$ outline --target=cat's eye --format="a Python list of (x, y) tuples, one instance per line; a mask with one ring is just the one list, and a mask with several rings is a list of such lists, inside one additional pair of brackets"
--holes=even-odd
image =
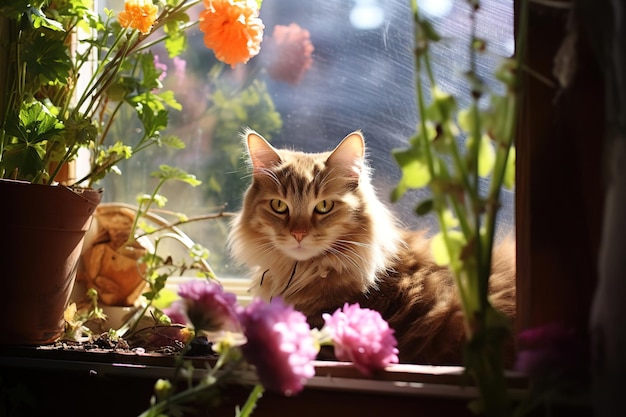
[(287, 212), (288, 208), (287, 204), (283, 201), (279, 199), (274, 199), (270, 200), (270, 205), (273, 211), (280, 214)]
[(316, 204), (314, 211), (320, 214), (326, 214), (332, 210), (334, 206), (334, 202), (330, 200), (323, 200)]

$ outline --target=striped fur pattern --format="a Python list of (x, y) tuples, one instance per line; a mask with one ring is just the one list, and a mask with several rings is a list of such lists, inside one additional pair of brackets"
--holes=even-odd
[[(253, 275), (251, 293), (267, 300), (279, 296), (305, 314), (311, 324), (320, 327), (323, 323), (321, 313), (331, 312), (349, 302), (379, 311), (395, 331), (402, 362), (441, 364), (460, 364), (464, 333), (462, 315), (454, 284), (447, 268), (436, 265), (431, 257), (428, 240), (423, 233), (403, 229), (383, 203), (378, 199), (370, 180), (370, 169), (366, 163), (364, 139), (360, 132), (349, 134), (333, 151), (322, 153), (306, 153), (274, 148), (253, 130), (244, 133), (254, 180), (245, 195), (242, 210), (234, 219), (229, 237), (229, 245), (234, 259), (250, 267)], [(515, 278), (514, 245), (504, 245), (495, 257), (491, 282), (492, 303), (509, 317), (515, 314)]]

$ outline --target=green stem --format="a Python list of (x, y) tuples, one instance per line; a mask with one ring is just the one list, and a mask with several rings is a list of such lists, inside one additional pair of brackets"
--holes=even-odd
[(144, 214), (148, 212), (158, 193), (158, 192), (163, 185), (167, 179), (161, 179), (153, 191), (148, 201), (145, 205), (141, 204), (138, 207), (128, 239), (126, 243), (128, 245), (132, 243), (135, 239), (135, 235), (139, 220)]
[(511, 405), (508, 397), (506, 380), (503, 372), (502, 355), (502, 343), (496, 343), (492, 340), (487, 340), (483, 337), (473, 349), (469, 349), (468, 360), (472, 365), (469, 369), (475, 380), (481, 397), (482, 414), (488, 417), (505, 417), (511, 415)]
[[(105, 90), (110, 86), (123, 63), (128, 55), (131, 48), (131, 41), (137, 42), (137, 30), (131, 32), (132, 36), (128, 41), (124, 42), (123, 46), (117, 53), (105, 66), (101, 72), (96, 71), (90, 81), (88, 89), (74, 109), (78, 111), (84, 102), (90, 97), (91, 99), (84, 113), (90, 114), (96, 102), (100, 100)], [(119, 34), (111, 48), (103, 59), (103, 62), (107, 62), (111, 53), (121, 41), (127, 31), (123, 30)]]
[(430, 174), (436, 215), (446, 247), (450, 248), (450, 236), (444, 221), (444, 207), (450, 207), (459, 219), (461, 229), (472, 253), (464, 259), (450, 259), (450, 268), (458, 292), (465, 321), (467, 338), (466, 369), (475, 379), (479, 391), (482, 411), (487, 416), (510, 416), (511, 407), (508, 396), (503, 364), (503, 340), (490, 325), (488, 319), (494, 311), (488, 300), (488, 290), (499, 198), (516, 125), (519, 95), (516, 91), (522, 65), (520, 46), (526, 35), (526, 1), (522, 3), (520, 33), (517, 39), (518, 59), (517, 65), (518, 77), (514, 88), (509, 88), (504, 117), (504, 138), (497, 138), (496, 159), (486, 200), (481, 196), (479, 168), (480, 145), (483, 129), (479, 104), (483, 89), (481, 81), (476, 74), (477, 62), (477, 51), (475, 47), (477, 29), (476, 8), (472, 8), (471, 22), (470, 67), (472, 94), (470, 112), (472, 126), (469, 136), (468, 156), (473, 165), (466, 166), (454, 137), (443, 121), (442, 127), (446, 145), (462, 191), (466, 200), (461, 200), (461, 191), (454, 190), (446, 195), (446, 189), (442, 189), (436, 182), (446, 183), (450, 181), (446, 166), (435, 154), (426, 131), (426, 109), (422, 76), (424, 70), (430, 81), (432, 92), (436, 94), (436, 85), (429, 59), (428, 40), (422, 35), (416, 0), (411, 0), (411, 8), (416, 28), (415, 45), (416, 88), (419, 122), (419, 137)]
[(249, 417), (253, 411), (259, 398), (261, 398), (264, 392), (264, 387), (260, 384), (256, 384), (253, 388), (240, 412), (237, 415), (237, 417)]
[[(143, 44), (139, 47), (135, 48), (133, 52), (140, 52), (148, 49), (155, 45), (159, 44), (166, 40), (166, 39), (170, 37), (169, 35), (164, 35), (160, 37), (149, 42)], [(192, 21), (182, 26), (181, 24), (180, 31), (185, 31), (194, 26), (198, 25), (200, 21)]]
[(215, 389), (217, 383), (207, 383), (194, 386), (171, 396), (155, 404), (138, 416), (141, 417), (153, 417), (162, 416), (165, 411), (173, 404), (184, 404), (201, 397), (201, 394)]
[(476, 72), (477, 60), (477, 56), (476, 49), (474, 45), (477, 39), (476, 32), (476, 17), (477, 9), (473, 7), (471, 13), (470, 64), (470, 75), (472, 82), (472, 100), (470, 110), (473, 121), (471, 135), (472, 139), (470, 149), (471, 159), (473, 163), (471, 176), (472, 180), (470, 186), (472, 190), (471, 209), (474, 221), (474, 229), (475, 233), (472, 237), (475, 250), (475, 257), (477, 272), (476, 281), (477, 291), (473, 292), (474, 296), (477, 297), (476, 304), (476, 317), (469, 320), (479, 320), (477, 328), (483, 328), (485, 314), (484, 310), (487, 300), (487, 295), (488, 282), (490, 274), (490, 264), (486, 265), (482, 264), (483, 254), (486, 250), (483, 246), (483, 242), (480, 236), (482, 225), (482, 200), (479, 193), (480, 180), (479, 169), (479, 154), (480, 144), (482, 137), (482, 128), (479, 107), (479, 102), (482, 92), (481, 83)]
[[(151, 406), (148, 410), (144, 411), (139, 417), (155, 417), (163, 415), (172, 405), (179, 405), (191, 403), (195, 400), (203, 398), (204, 393), (216, 388), (220, 379), (219, 373), (227, 374), (234, 369), (240, 364), (241, 360), (235, 360), (222, 372), (222, 367), (227, 363), (230, 356), (230, 348), (220, 354), (216, 363), (208, 374), (209, 378), (205, 377), (195, 387), (191, 381), (187, 389), (186, 389), (164, 399)], [(263, 387), (257, 383), (253, 388), (241, 412), (238, 416), (245, 417), (249, 416), (253, 410), (257, 401), (261, 396), (263, 392)], [(174, 373), (174, 381), (178, 380), (183, 361), (179, 361)], [(192, 381), (192, 374), (188, 376)], [(188, 344), (183, 352), (186, 352)], [(182, 358), (183, 354), (178, 357)]]
[[(419, 31), (420, 22), (419, 11), (417, 5), (417, 0), (411, 0), (410, 3), (414, 21), (415, 31), (415, 36), (414, 41), (415, 45), (416, 89), (416, 100), (418, 105), (420, 134), (424, 151), (426, 156), (427, 164), (431, 178), (437, 178), (438, 171), (435, 168), (435, 164), (428, 135), (426, 123), (427, 118), (423, 87), (421, 77), (423, 68), (422, 65), (422, 59), (424, 59), (426, 64), (430, 62), (428, 59), (428, 51), (427, 40), (420, 38)], [(465, 318), (467, 319), (470, 313), (468, 309), (469, 303), (469, 295), (460, 275), (460, 265), (458, 259), (451, 259), (450, 266), (461, 303), (461, 307)], [(446, 247), (449, 248), (452, 246), (448, 231), (443, 225), (445, 224), (442, 204), (436, 202), (435, 207), (435, 211), (438, 222), (442, 226), (441, 231)], [(434, 82), (432, 72), (428, 65), (426, 65), (429, 79)], [(437, 193), (434, 192), (433, 198), (438, 198)], [(445, 167), (440, 167), (439, 171), (444, 170), (445, 172)], [(419, 49), (423, 47), (423, 51)]]

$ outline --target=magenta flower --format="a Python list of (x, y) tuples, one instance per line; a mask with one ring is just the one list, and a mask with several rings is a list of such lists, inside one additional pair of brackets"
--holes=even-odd
[(324, 330), (331, 335), (337, 359), (347, 361), (352, 361), (357, 368), (365, 375), (370, 376), (373, 371), (382, 369), (392, 363), (399, 363), (397, 343), (393, 330), (377, 311), (361, 307), (357, 304), (350, 305), (346, 303), (342, 309), (337, 309), (332, 315), (328, 314), (323, 315), (325, 322)]
[(311, 330), (304, 315), (283, 302), (282, 298), (274, 298), (268, 303), (256, 298), (246, 308), (241, 310), (239, 316), (248, 342), (241, 347), (243, 355), (248, 362), (256, 367), (257, 373), (261, 382), (266, 389), (276, 391), (289, 396), (297, 393), (303, 389), (304, 382), (315, 375), (315, 370), (312, 362), (318, 354), (318, 348), (311, 334)]
[(551, 323), (546, 325), (540, 326), (522, 331), (518, 336), (519, 347), (514, 368), (524, 373), (535, 380), (553, 377), (572, 376), (576, 374), (581, 374), (581, 364), (585, 364), (586, 353), (585, 344), (573, 328), (567, 327), (559, 323)]
[(312, 55), (314, 47), (310, 39), (310, 33), (293, 22), (290, 26), (276, 25), (271, 38), (268, 42), (267, 50), (268, 62), (267, 70), (269, 75), (276, 80), (285, 82), (292, 85), (297, 85), (312, 65), (313, 60)]
[(189, 322), (186, 312), (186, 308), (185, 303), (181, 300), (176, 300), (171, 303), (169, 307), (165, 308), (163, 311), (170, 319), (173, 324), (178, 324), (187, 325)]
[(237, 302), (235, 294), (224, 292), (222, 286), (218, 283), (214, 281), (195, 279), (184, 283), (179, 286), (178, 294), (182, 297), (185, 306), (187, 316), (196, 331), (217, 331), (221, 330), (236, 331), (240, 328), (236, 312), (237, 306)]

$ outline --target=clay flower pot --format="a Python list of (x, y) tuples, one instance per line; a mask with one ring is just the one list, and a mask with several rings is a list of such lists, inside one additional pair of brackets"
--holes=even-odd
[(68, 188), (64, 186), (39, 185), (26, 182), (0, 179), (0, 194), (2, 202), (0, 206), (0, 235), (3, 240), (1, 255), (1, 285), (2, 299), (0, 306), (0, 344), (16, 344), (37, 345), (55, 341), (64, 331), (63, 313), (68, 304), (74, 282), (85, 235), (90, 226), (93, 214), (101, 198), (101, 190)]

